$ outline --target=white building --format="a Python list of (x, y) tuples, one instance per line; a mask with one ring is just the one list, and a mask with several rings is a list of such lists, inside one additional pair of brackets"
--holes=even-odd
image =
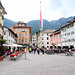
[(32, 46), (32, 41), (30, 41), (29, 45)]
[(4, 23), (4, 15), (7, 14), (4, 7), (3, 6), (1, 2), (1, 0), (0, 1), (0, 38), (3, 38), (3, 32), (2, 28)]
[(16, 43), (15, 39), (17, 36), (12, 30), (4, 26), (3, 27), (3, 39), (6, 40), (7, 40), (6, 43), (7, 45), (14, 46), (12, 45)]
[(42, 40), (41, 37), (41, 33), (38, 34), (38, 46), (39, 48), (43, 47), (47, 47), (45, 48), (50, 47), (50, 34), (56, 30), (54, 29), (48, 29), (42, 32)]
[(70, 22), (72, 21), (68, 21), (68, 24), (60, 28), (61, 34), (61, 44), (62, 46), (66, 46), (71, 47), (71, 46), (75, 47), (75, 19), (74, 17), (74, 21)]
[(32, 46), (34, 47), (38, 46), (38, 38), (37, 34), (34, 34), (32, 37)]

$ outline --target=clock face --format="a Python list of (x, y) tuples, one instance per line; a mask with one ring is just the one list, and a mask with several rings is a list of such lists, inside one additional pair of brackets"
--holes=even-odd
[(2, 16), (2, 13), (0, 11), (0, 16)]

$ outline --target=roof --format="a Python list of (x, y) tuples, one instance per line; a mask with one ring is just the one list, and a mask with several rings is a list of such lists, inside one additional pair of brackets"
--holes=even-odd
[[(22, 21), (17, 22), (19, 23), (14, 24), (13, 28), (14, 27), (28, 27), (30, 26), (26, 25), (27, 24)], [(19, 24), (24, 24), (26, 26), (19, 26)]]
[(51, 33), (55, 31), (55, 29), (48, 29), (44, 31), (42, 32), (44, 33)]
[[(30, 30), (29, 32), (31, 33), (31, 28), (30, 26), (26, 25), (27, 24), (22, 21), (17, 22), (19, 23), (14, 24), (13, 28), (29, 28)], [(19, 24), (23, 24), (26, 26), (19, 26)]]
[(13, 32), (13, 27), (9, 27), (9, 30), (10, 28)]
[(7, 14), (4, 7), (3, 6), (0, 0), (0, 5), (4, 11), (5, 14)]
[(32, 35), (32, 37), (38, 36), (38, 34), (34, 33), (36, 34)]
[(61, 29), (68, 26), (72, 25), (75, 21), (71, 21), (71, 22), (59, 28), (60, 29)]
[(23, 22), (24, 21), (20, 21), (17, 23), (22, 23), (27, 24)]
[[(43, 33), (52, 33), (56, 30), (54, 29), (48, 29), (42, 32)], [(41, 32), (37, 35), (38, 36), (39, 36)]]
[(54, 33), (54, 35), (62, 32), (59, 30), (57, 30), (53, 32), (50, 36), (52, 36)]
[(59, 30), (57, 30), (54, 32), (52, 33), (57, 33), (61, 31)]
[(17, 33), (16, 35), (12, 30), (5, 26), (2, 26), (8, 29), (9, 31), (15, 35), (15, 37), (17, 37)]

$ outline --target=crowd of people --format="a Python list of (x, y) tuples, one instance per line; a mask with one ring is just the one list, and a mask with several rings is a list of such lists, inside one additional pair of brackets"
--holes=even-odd
[(29, 47), (28, 51), (29, 49), (29, 53), (35, 53), (33, 54), (38, 53), (39, 56), (40, 52), (43, 54), (45, 53), (43, 52), (45, 52), (43, 48), (33, 47)]
[(67, 48), (69, 49), (65, 48), (67, 49), (63, 48), (62, 49), (60, 48), (53, 48), (55, 49), (51, 48), (47, 48), (49, 47), (45, 48), (33, 47), (30, 46), (29, 48), (22, 48), (20, 49), (18, 47), (16, 51), (14, 49), (11, 53), (10, 50), (4, 50), (4, 54), (8, 54), (7, 55), (14, 53), (14, 52), (19, 52), (19, 50), (24, 50), (23, 51), (23, 53), (25, 49), (31, 54), (31, 53), (35, 53), (33, 54), (37, 53), (39, 55), (41, 52), (44, 56), (44, 53), (49, 54), (62, 53), (68, 53), (72, 54), (72, 49)]
[(33, 54), (38, 53), (39, 56), (40, 53), (44, 54), (45, 53), (49, 54), (50, 53), (54, 53), (56, 51), (49, 48), (43, 48), (33, 47), (29, 47), (28, 51), (29, 49), (29, 53), (35, 53)]
[[(66, 51), (69, 52), (69, 50), (72, 50), (70, 49), (68, 50), (68, 49), (63, 48), (61, 49), (61, 48), (58, 49), (58, 48), (52, 49), (52, 48), (38, 48), (38, 47), (29, 47), (28, 51), (29, 50), (29, 53), (31, 54), (31, 53), (34, 53), (34, 54), (37, 53), (39, 55), (41, 52), (43, 55), (45, 52), (46, 54), (65, 53)], [(71, 52), (71, 51), (70, 51)]]

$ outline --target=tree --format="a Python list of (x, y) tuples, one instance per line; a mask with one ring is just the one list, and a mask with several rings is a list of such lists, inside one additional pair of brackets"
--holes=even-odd
[(36, 34), (38, 34), (38, 31), (35, 31)]
[(55, 46), (57, 44), (53, 43), (52, 42), (52, 46)]
[(3, 45), (6, 41), (7, 40), (0, 39), (0, 43), (1, 47), (0, 49), (1, 55), (0, 53), (1, 57), (4, 53), (4, 50)]
[(56, 44), (57, 43), (52, 43), (53, 48), (54, 50), (54, 48)]

